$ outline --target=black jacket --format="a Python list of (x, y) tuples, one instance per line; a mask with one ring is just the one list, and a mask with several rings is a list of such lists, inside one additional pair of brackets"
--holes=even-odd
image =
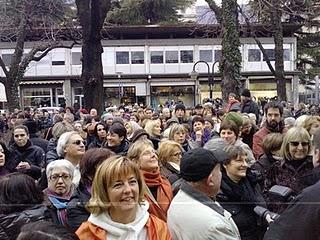
[(256, 102), (255, 102), (251, 100), (248, 101), (241, 105), (241, 113), (252, 113), (256, 115), (257, 122), (259, 122), (259, 108)]
[(165, 177), (169, 180), (170, 184), (172, 185), (180, 178), (179, 173), (180, 172), (173, 167), (173, 166), (168, 163), (164, 163), (160, 168), (161, 175)]
[(46, 220), (50, 219), (49, 215), (45, 206), (41, 205), (37, 205), (35, 206), (27, 209), (21, 212), (17, 212), (5, 215), (0, 214), (0, 239), (3, 240), (15, 240), (19, 234), (20, 232), (21, 227), (25, 224), (30, 222), (34, 222), (42, 220)]
[(30, 134), (30, 141), (31, 141), (33, 145), (38, 146), (43, 149), (44, 152), (48, 151), (47, 150), (47, 146), (49, 142), (48, 140), (43, 139), (39, 137), (37, 136), (39, 135), (34, 134)]
[(31, 168), (27, 170), (23, 169), (18, 170), (16, 171), (21, 172), (27, 174), (35, 179), (36, 179), (40, 178), (41, 174), (41, 168), (44, 167), (45, 158), (45, 154), (43, 150), (39, 147), (34, 145), (29, 141), (27, 142), (28, 146), (23, 148), (23, 149), (19, 148), (15, 143), (12, 146), (15, 156), (18, 162), (18, 163), (23, 162), (28, 162), (31, 166)]
[(320, 240), (320, 229), (319, 225), (320, 219), (320, 181), (315, 184), (303, 190), (301, 194), (296, 198), (292, 205), (289, 206), (273, 224), (271, 224), (269, 228), (264, 237), (264, 240), (281, 240), (285, 239), (296, 240)]
[(67, 207), (67, 211), (68, 225), (71, 230), (75, 232), (80, 226), (80, 225), (88, 219), (90, 214), (86, 209), (85, 206), (89, 200), (91, 196), (91, 195), (87, 190), (85, 186), (84, 187), (81, 181), (76, 189), (69, 202)]
[(107, 141), (104, 142), (103, 147), (108, 149), (115, 153), (115, 154), (124, 156), (126, 155), (129, 148), (129, 141), (126, 139), (122, 141), (120, 145), (114, 146), (108, 146)]
[(229, 179), (224, 171), (220, 189), (221, 191), (217, 196), (217, 201), (221, 204), (223, 208), (230, 212), (234, 221), (238, 227), (242, 240), (256, 240), (261, 239), (261, 235), (263, 234), (263, 231), (257, 215), (255, 214), (254, 209), (257, 205), (265, 207), (265, 202), (261, 192), (259, 188), (258, 181), (258, 177), (248, 169), (247, 173), (247, 177), (243, 178), (239, 183), (233, 183), (231, 179)]

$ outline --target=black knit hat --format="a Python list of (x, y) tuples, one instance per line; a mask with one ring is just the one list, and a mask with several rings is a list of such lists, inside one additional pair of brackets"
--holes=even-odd
[(184, 104), (178, 103), (180, 104), (176, 104), (175, 108), (175, 112), (179, 109), (183, 110), (185, 113), (186, 109), (186, 108)]
[(180, 165), (180, 175), (184, 180), (192, 182), (196, 182), (208, 177), (214, 168), (218, 163), (222, 163), (229, 158), (224, 151), (220, 150), (215, 150), (214, 152), (202, 148), (198, 148), (189, 151), (183, 155)]
[(241, 96), (244, 96), (250, 98), (251, 96), (250, 90), (248, 89), (243, 89), (242, 94), (241, 92)]

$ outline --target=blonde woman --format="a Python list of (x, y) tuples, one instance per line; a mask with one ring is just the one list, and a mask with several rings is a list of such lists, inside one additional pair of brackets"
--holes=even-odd
[(164, 240), (171, 239), (166, 223), (154, 216), (148, 213), (149, 204), (143, 200), (143, 180), (137, 165), (126, 157), (118, 156), (114, 156), (103, 162), (98, 168), (95, 177), (93, 181), (92, 196), (87, 206), (91, 214), (88, 221), (84, 222), (76, 232), (80, 240), (131, 239), (156, 240)]
[(172, 185), (173, 184), (181, 177), (179, 177), (180, 169), (180, 163), (182, 156), (183, 150), (180, 144), (174, 141), (171, 140), (161, 141), (160, 143), (158, 151), (158, 155), (159, 161), (161, 164), (160, 170), (162, 175), (166, 177)]
[(161, 127), (161, 123), (160, 121), (156, 119), (157, 120), (148, 120), (146, 123), (145, 128), (144, 126), (145, 131), (149, 134), (150, 138), (149, 138), (152, 142), (156, 150), (158, 149), (159, 141), (160, 143)]
[(160, 171), (157, 153), (153, 146), (152, 142), (149, 140), (139, 140), (132, 144), (128, 151), (127, 156), (129, 158), (133, 161), (137, 163), (144, 178), (146, 185), (146, 192), (145, 197), (150, 205), (149, 212), (155, 215), (166, 222), (167, 212), (169, 206), (173, 196), (171, 185), (169, 181), (160, 174)]

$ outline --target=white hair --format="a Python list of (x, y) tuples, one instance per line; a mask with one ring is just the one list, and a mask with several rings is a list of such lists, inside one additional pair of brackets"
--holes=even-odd
[(46, 174), (48, 179), (50, 177), (53, 170), (57, 167), (63, 167), (67, 170), (71, 177), (72, 179), (74, 174), (74, 169), (75, 169), (72, 163), (69, 161), (65, 159), (59, 159), (61, 160), (56, 160), (49, 163), (46, 168)]
[(64, 133), (59, 137), (56, 149), (57, 153), (59, 157), (64, 157), (64, 151), (65, 147), (67, 144), (71, 136), (75, 135), (79, 135), (79, 133), (75, 131), (70, 131), (72, 132), (66, 132)]

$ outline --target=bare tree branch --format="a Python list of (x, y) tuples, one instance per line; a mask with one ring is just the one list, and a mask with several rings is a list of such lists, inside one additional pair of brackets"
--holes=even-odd
[(273, 75), (275, 75), (275, 70), (271, 63), (271, 62), (261, 42), (256, 36), (255, 31), (253, 29), (248, 17), (247, 16), (243, 11), (241, 7), (241, 6), (238, 5), (239, 12), (244, 18), (248, 29), (250, 29), (251, 35), (257, 44), (259, 48), (263, 55), (264, 59), (265, 59), (268, 66)]

